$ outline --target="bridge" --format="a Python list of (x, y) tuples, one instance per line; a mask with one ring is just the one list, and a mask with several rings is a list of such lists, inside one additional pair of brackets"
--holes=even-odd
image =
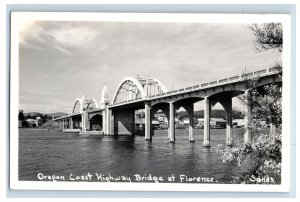
[[(175, 90), (169, 90), (158, 80), (154, 78), (136, 78), (128, 77), (123, 79), (119, 84), (112, 100), (109, 99), (107, 86), (103, 88), (99, 106), (95, 99), (89, 99), (84, 96), (75, 100), (73, 107), (72, 114), (54, 120), (64, 132), (78, 132), (83, 135), (100, 135), (135, 135), (135, 111), (143, 108), (145, 115), (145, 126), (144, 128), (145, 140), (152, 140), (153, 131), (152, 122), (155, 113), (159, 111), (164, 113), (168, 121), (168, 142), (175, 142), (175, 111), (182, 107), (186, 110), (189, 116), (189, 141), (194, 143), (194, 103), (204, 100), (204, 137), (203, 146), (210, 147), (210, 119), (211, 107), (218, 103), (222, 105), (226, 113), (226, 145), (232, 144), (232, 130), (233, 126), (232, 119), (232, 98), (242, 94), (248, 95), (251, 88), (258, 88), (265, 85), (282, 81), (278, 68), (273, 67), (253, 72), (213, 81)], [(245, 111), (245, 126), (244, 141), (248, 142), (252, 140), (251, 127), (250, 128), (251, 116), (251, 106), (247, 104)], [(250, 80), (254, 78), (257, 80), (255, 87), (248, 85)]]

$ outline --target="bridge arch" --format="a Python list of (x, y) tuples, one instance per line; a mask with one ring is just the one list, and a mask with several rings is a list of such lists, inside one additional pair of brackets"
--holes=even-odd
[(148, 82), (151, 81), (156, 82), (158, 87), (160, 88), (162, 93), (168, 92), (168, 90), (166, 86), (161, 82), (157, 79), (155, 78), (150, 78), (149, 77)]
[[(163, 127), (160, 129), (168, 129), (169, 127), (169, 119), (170, 121), (169, 114), (169, 107), (170, 103), (166, 102), (159, 102), (161, 103), (156, 103), (156, 104), (151, 106), (151, 120), (157, 119), (159, 121), (160, 125), (159, 127)], [(157, 114), (161, 114), (160, 115), (159, 119), (157, 116), (155, 119), (155, 115)]]
[(91, 130), (102, 130), (103, 128), (103, 118), (102, 114), (94, 114), (93, 116), (89, 117), (90, 127)]
[[(74, 114), (75, 113), (83, 113), (83, 111), (89, 109), (98, 108), (98, 104), (96, 100), (94, 99), (86, 99), (83, 95), (82, 98), (77, 98), (74, 102), (72, 113)], [(94, 106), (94, 107), (91, 106), (95, 105)]]
[(182, 107), (185, 109), (187, 108), (186, 106), (190, 104), (193, 104), (200, 101), (204, 99), (205, 98), (199, 97), (187, 97), (185, 98), (181, 98), (177, 99), (172, 103), (174, 104), (176, 109), (178, 109)]
[[(141, 98), (145, 97), (145, 92), (143, 87), (139, 81), (135, 78), (131, 77), (127, 77), (123, 79), (118, 86), (113, 98), (113, 103), (121, 102), (122, 101), (134, 99)], [(126, 93), (127, 93), (129, 94), (127, 96)], [(128, 93), (128, 92), (130, 92), (132, 93)]]
[(88, 118), (89, 121), (95, 119), (96, 117), (103, 116), (101, 113), (92, 113), (94, 114), (90, 114)]
[(164, 84), (157, 79), (153, 78), (146, 79), (140, 78), (127, 77), (122, 80), (118, 86), (113, 98), (113, 103), (119, 103), (121, 102), (144, 98), (144, 97), (162, 93), (167, 92), (168, 90)]
[[(98, 105), (96, 100), (94, 99), (89, 99), (91, 100), (86, 100), (86, 106), (87, 104), (86, 109), (91, 109), (98, 108)], [(96, 105), (93, 107), (91, 106)]]
[[(125, 77), (118, 86), (113, 99), (113, 103), (121, 102), (121, 101), (133, 99), (145, 97), (145, 92), (143, 87), (139, 81), (135, 78), (131, 77)], [(129, 92), (133, 92), (131, 97), (130, 98), (129, 95), (125, 95), (125, 93), (123, 97), (123, 92)], [(129, 87), (129, 89), (126, 88)], [(124, 96), (128, 96), (128, 97), (126, 97)]]
[[(79, 98), (78, 98), (74, 101), (72, 113), (74, 114), (75, 113), (82, 113), (83, 111), (83, 104), (81, 99)], [(78, 109), (79, 106), (79, 112), (78, 112), (74, 110)]]
[(159, 102), (161, 103), (156, 103), (156, 104), (151, 106), (151, 110), (155, 113), (160, 110), (167, 116), (168, 119), (169, 111), (169, 106), (170, 104), (166, 102)]
[(245, 90), (226, 90), (228, 91), (218, 92), (214, 94), (212, 94), (209, 96), (208, 97), (211, 101), (211, 103), (213, 106), (218, 103), (220, 103), (223, 107), (225, 110), (224, 105), (224, 101), (228, 100), (243, 94), (245, 93)]

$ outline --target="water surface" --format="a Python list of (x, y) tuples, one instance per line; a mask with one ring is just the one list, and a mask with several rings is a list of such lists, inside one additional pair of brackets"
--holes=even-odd
[[(95, 173), (105, 176), (127, 176), (134, 180), (134, 175), (138, 174), (146, 177), (161, 176), (167, 182), (167, 178), (173, 175), (176, 182), (180, 182), (180, 175), (185, 175), (189, 177), (214, 178), (214, 183), (230, 183), (232, 179), (242, 169), (231, 163), (223, 163), (219, 158), (217, 151), (217, 144), (225, 144), (225, 129), (211, 129), (211, 148), (205, 148), (202, 146), (203, 138), (203, 129), (195, 130), (195, 143), (190, 143), (188, 139), (188, 130), (176, 130), (176, 143), (168, 143), (167, 135), (167, 131), (155, 131), (152, 142), (145, 141), (143, 136), (112, 136), (90, 137), (82, 137), (75, 133), (62, 133), (61, 131), (24, 129), (19, 129), (19, 180), (38, 181), (38, 173), (42, 173), (43, 176), (64, 176), (65, 180), (69, 180), (69, 176), (86, 176), (88, 173), (94, 176), (88, 181), (97, 181)], [(233, 133), (235, 138), (241, 137), (241, 129), (234, 129)]]

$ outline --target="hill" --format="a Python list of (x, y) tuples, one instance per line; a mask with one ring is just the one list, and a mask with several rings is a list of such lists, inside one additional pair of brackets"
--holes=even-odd
[(40, 126), (38, 126), (38, 128), (49, 129), (56, 130), (54, 129), (59, 129), (59, 127), (57, 123), (53, 120), (51, 120), (47, 121), (47, 122)]
[[(226, 112), (223, 110), (212, 110), (211, 113), (211, 118), (221, 118), (226, 119)], [(243, 114), (240, 112), (233, 110), (232, 118), (235, 119), (239, 119), (243, 118)], [(204, 118), (204, 110), (194, 111), (194, 116), (197, 118)], [(177, 112), (178, 116), (182, 118), (184, 118), (189, 117), (187, 112), (185, 111), (179, 111), (181, 112)]]
[(56, 112), (54, 113), (48, 113), (47, 115), (52, 117), (56, 117), (54, 118), (65, 116), (69, 114), (62, 112)]

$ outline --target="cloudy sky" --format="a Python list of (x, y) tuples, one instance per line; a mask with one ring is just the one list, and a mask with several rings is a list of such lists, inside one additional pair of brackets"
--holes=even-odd
[(71, 113), (72, 106), (76, 98), (84, 95), (88, 98), (94, 98), (99, 102), (103, 85), (107, 85), (111, 99), (118, 85), (124, 77), (135, 77), (139, 74), (143, 78), (156, 78), (169, 87), (173, 81), (173, 88), (176, 89), (231, 76), (242, 74), (245, 68), (249, 71), (253, 71), (270, 67), (281, 60), (281, 55), (273, 50), (259, 53), (255, 49), (253, 43), (253, 35), (247, 28), (247, 24), (198, 24), (182, 23), (94, 22), (35, 21), (31, 21), (23, 24), (20, 31), (20, 54), (19, 58), (20, 104), (19, 108), (26, 112), (37, 111), (45, 113), (54, 112), (62, 112)]

